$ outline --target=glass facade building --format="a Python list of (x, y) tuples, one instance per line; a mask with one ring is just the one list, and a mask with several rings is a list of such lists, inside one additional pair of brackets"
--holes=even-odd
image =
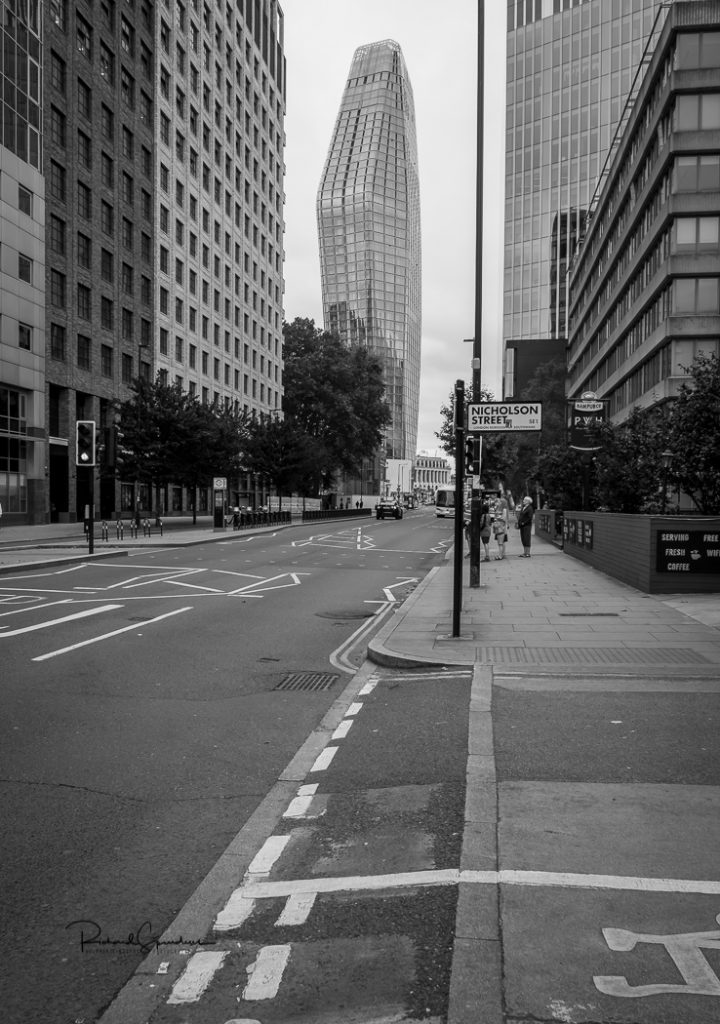
[(578, 238), (584, 232), (590, 201), (644, 53), (660, 4), (659, 0), (508, 0), (504, 297), (503, 339), (561, 338), (567, 337), (568, 293), (567, 268)]
[(384, 366), (386, 393), (393, 421), (386, 429), (384, 457), (396, 459), (415, 458), (417, 441), (421, 347), (421, 256), (419, 188), (413, 95), (400, 45), (389, 39), (357, 48), (352, 62), (319, 187), (317, 209), (325, 328), (347, 343), (363, 344), (379, 356)]

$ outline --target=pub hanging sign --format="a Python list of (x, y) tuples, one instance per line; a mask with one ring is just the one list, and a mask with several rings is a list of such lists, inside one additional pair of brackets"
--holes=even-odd
[(601, 447), (597, 435), (597, 429), (606, 421), (607, 402), (598, 398), (594, 392), (584, 392), (579, 399), (569, 401), (570, 413), (569, 435), (568, 440), (569, 447), (579, 451), (598, 451)]

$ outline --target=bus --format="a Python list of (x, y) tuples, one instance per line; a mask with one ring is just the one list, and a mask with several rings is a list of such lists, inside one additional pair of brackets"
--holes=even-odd
[(435, 513), (437, 517), (454, 517), (455, 511), (455, 487), (442, 487), (437, 489), (435, 496)]

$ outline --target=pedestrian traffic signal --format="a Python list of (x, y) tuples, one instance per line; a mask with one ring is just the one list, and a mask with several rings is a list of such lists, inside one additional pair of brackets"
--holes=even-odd
[(479, 459), (476, 453), (480, 447), (477, 438), (473, 435), (466, 435), (465, 442), (465, 472), (466, 476), (474, 476), (479, 475), (480, 470), (479, 465)]
[(76, 465), (81, 466), (95, 466), (96, 462), (96, 425), (95, 421), (85, 421), (76, 421)]

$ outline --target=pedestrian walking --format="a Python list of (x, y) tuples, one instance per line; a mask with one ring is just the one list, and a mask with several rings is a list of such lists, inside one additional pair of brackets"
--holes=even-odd
[(490, 555), (489, 544), (492, 533), (492, 521), (490, 513), (490, 507), (488, 501), (483, 501), (481, 508), (480, 533), (480, 538), (484, 551), (484, 555), (483, 562), (490, 562)]
[(534, 511), (532, 500), (529, 496), (523, 498), (520, 512), (518, 516), (517, 524), (520, 531), (521, 542), (524, 550), (520, 557), (530, 558), (532, 526)]

